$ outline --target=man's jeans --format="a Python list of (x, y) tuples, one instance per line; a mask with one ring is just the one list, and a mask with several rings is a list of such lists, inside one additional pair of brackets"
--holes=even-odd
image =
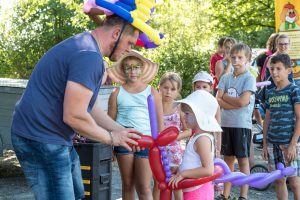
[(14, 150), (23, 170), (28, 183), (35, 195), (35, 199), (40, 200), (70, 200), (79, 199), (84, 197), (84, 190), (81, 173), (79, 157), (74, 147), (42, 143), (27, 139), (12, 133), (11, 136)]

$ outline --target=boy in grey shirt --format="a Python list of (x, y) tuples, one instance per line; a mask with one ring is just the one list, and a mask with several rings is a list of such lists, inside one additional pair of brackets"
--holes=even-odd
[[(233, 46), (230, 52), (231, 62), (234, 68), (233, 72), (222, 76), (218, 88), (217, 99), (219, 104), (222, 109), (221, 114), (221, 125), (223, 130), (222, 137), (222, 141), (221, 154), (224, 155), (224, 160), (232, 171), (234, 170), (234, 164), (235, 158), (237, 158), (240, 171), (246, 174), (250, 174), (249, 163), (250, 149), (251, 141), (252, 115), (254, 104), (254, 95), (256, 88), (255, 77), (248, 71), (246, 66), (250, 59), (251, 51), (247, 45), (240, 43)], [(215, 199), (228, 199), (231, 189), (231, 184), (226, 182), (224, 189), (224, 193)], [(241, 186), (239, 200), (247, 199), (248, 190), (248, 186), (246, 185)]]

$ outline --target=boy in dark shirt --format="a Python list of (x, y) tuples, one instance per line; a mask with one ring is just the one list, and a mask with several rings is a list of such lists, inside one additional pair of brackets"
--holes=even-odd
[[(271, 58), (270, 65), (270, 72), (273, 80), (276, 86), (267, 92), (266, 105), (266, 115), (264, 123), (264, 135), (263, 152), (262, 154), (264, 159), (268, 159), (270, 167), (276, 166), (279, 162), (283, 163), (286, 167), (289, 166), (295, 167), (297, 171), (294, 176), (288, 178), (291, 189), (294, 195), (294, 199), (300, 199), (300, 145), (299, 141), (300, 131), (300, 91), (299, 87), (290, 82), (288, 78), (289, 74), (292, 72), (291, 65), (291, 60), (287, 54), (277, 54)], [(288, 199), (288, 193), (285, 178), (275, 180), (277, 199)]]

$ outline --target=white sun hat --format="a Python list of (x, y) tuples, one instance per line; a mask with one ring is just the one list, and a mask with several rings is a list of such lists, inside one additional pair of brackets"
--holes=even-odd
[(194, 83), (198, 81), (202, 81), (204, 82), (211, 83), (212, 85), (213, 80), (212, 76), (206, 72), (205, 71), (201, 71), (197, 73), (194, 77), (192, 81), (192, 83)]
[(222, 132), (222, 130), (220, 126), (215, 117), (216, 114), (219, 106), (215, 97), (208, 92), (203, 90), (197, 90), (185, 98), (181, 100), (176, 101), (175, 104), (183, 103), (189, 105), (193, 111), (196, 117), (197, 122), (201, 130), (203, 130), (209, 132)]

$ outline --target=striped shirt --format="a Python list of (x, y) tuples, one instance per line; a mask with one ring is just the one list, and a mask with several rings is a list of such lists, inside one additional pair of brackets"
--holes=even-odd
[(289, 144), (291, 140), (294, 133), (295, 124), (296, 122), (296, 118), (294, 110), (294, 105), (300, 102), (300, 88), (292, 83), (280, 90), (276, 90), (276, 88), (271, 88), (273, 89), (268, 90), (267, 96), (266, 107), (270, 112), (270, 120), (267, 135), (269, 143), (276, 144)]

